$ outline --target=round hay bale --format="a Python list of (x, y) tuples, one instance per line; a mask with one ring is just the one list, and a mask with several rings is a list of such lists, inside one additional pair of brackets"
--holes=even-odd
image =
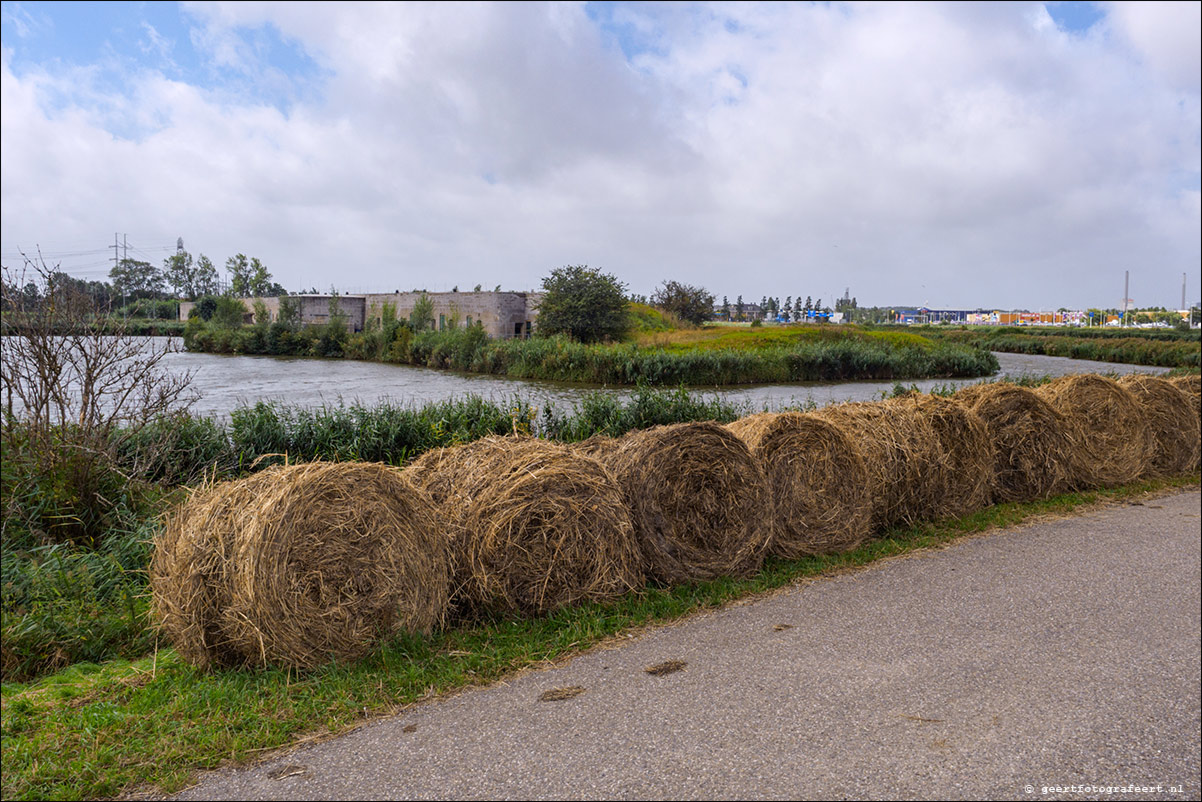
[(442, 622), (447, 608), (449, 577), (446, 539), (429, 498), (391, 467), (368, 463), (311, 463), (271, 468), (185, 503), (156, 551), (152, 583), (166, 630), (186, 658), (203, 665), (218, 662), (312, 668), (332, 660), (351, 660), (366, 654), (381, 638), (400, 630), (427, 632)]
[(970, 408), (983, 422), (993, 446), (994, 462), (992, 497), (995, 502), (1013, 502), (1047, 498), (1067, 489), (1072, 447), (1064, 417), (1034, 391), (1011, 384), (981, 384), (955, 394), (954, 399)]
[(1202, 416), (1202, 375), (1196, 374), (1192, 374), (1174, 377), (1169, 379), (1176, 387), (1192, 399), (1195, 412)]
[(1141, 407), (1151, 436), (1152, 446), (1147, 463), (1147, 474), (1153, 476), (1172, 476), (1193, 470), (1198, 461), (1202, 435), (1199, 430), (1199, 420), (1189, 397), (1168, 380), (1147, 374), (1129, 374), (1118, 382), (1133, 395)]
[(603, 460), (618, 481), (630, 513), (648, 576), (660, 583), (671, 584), (728, 576), (745, 577), (759, 570), (772, 536), (774, 516), (771, 496), (762, 470), (744, 442), (720, 424), (708, 421), (667, 425), (630, 433), (622, 439), (622, 447)]
[(202, 668), (237, 665), (243, 661), (220, 626), (220, 615), (229, 602), (229, 549), (232, 543), (231, 520), (255, 504), (255, 496), (244, 482), (232, 482), (208, 486), (194, 492), (170, 514), (162, 532), (156, 537), (150, 565), (151, 612), (159, 629), (174, 645), (177, 651), (187, 662)]
[(1141, 408), (1133, 395), (1113, 379), (1093, 374), (1063, 376), (1035, 390), (1065, 417), (1072, 446), (1069, 481), (1074, 489), (1091, 489), (1116, 486), (1134, 481), (1145, 473), (1151, 439)]
[(861, 450), (868, 474), (869, 494), (872, 501), (872, 528), (881, 531), (898, 524), (911, 524), (923, 519), (928, 494), (923, 488), (939, 465), (940, 456), (935, 433), (928, 422), (912, 408), (869, 402), (854, 402), (825, 407), (814, 414), (841, 428)]
[(983, 508), (990, 503), (995, 457), (994, 447), (983, 421), (971, 410), (949, 398), (919, 393), (912, 393), (882, 403), (889, 410), (904, 410), (924, 420), (934, 433), (936, 454), (932, 455), (917, 491), (920, 517), (932, 520), (962, 516)]
[(405, 470), (408, 476), (432, 490), (452, 524), (452, 557), (458, 601), (471, 609), (539, 615), (579, 602), (610, 600), (644, 584), (640, 555), (624, 500), (614, 478), (601, 464), (564, 446), (533, 438), (493, 437), (427, 455)]
[(849, 550), (856, 547), (868, 536), (871, 519), (871, 506), (868, 495), (868, 474), (859, 450), (845, 433), (835, 425), (814, 415), (791, 412), (756, 414), (728, 424), (726, 428), (744, 440), (763, 469), (773, 501), (775, 524), (769, 552), (787, 559), (796, 559), (803, 556)]

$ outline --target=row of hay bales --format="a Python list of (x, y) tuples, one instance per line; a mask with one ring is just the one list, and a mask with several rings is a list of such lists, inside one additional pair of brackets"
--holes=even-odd
[(198, 665), (270, 664), (305, 668), (361, 656), (391, 632), (427, 632), (457, 617), (487, 613), (540, 615), (574, 603), (612, 600), (651, 581), (663, 585), (756, 573), (768, 554), (791, 559), (846, 550), (894, 525), (966, 514), (994, 502), (1044, 498), (1067, 490), (1116, 486), (1144, 476), (1176, 475), (1199, 467), (1199, 396), (1197, 377), (1171, 381), (1139, 374), (1120, 381), (1092, 375), (1063, 378), (1034, 390), (1007, 384), (970, 386), (951, 399), (916, 394), (875, 403), (848, 403), (812, 413), (764, 413), (724, 425), (712, 422), (678, 424), (568, 446), (528, 437), (492, 438), (428, 453), (403, 470), (367, 463), (312, 463), (281, 467), (198, 491), (172, 515), (153, 555), (151, 580), (156, 618), (184, 658)]

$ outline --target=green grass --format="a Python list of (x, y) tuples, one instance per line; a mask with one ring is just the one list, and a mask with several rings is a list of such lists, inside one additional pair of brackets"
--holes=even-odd
[(1046, 328), (922, 326), (917, 330), (924, 336), (940, 342), (969, 345), (994, 351), (1063, 357), (1075, 359), (1181, 368), (1198, 368), (1202, 363), (1202, 343), (1197, 332), (1169, 330)]
[(1070, 514), (1097, 503), (1198, 485), (1199, 475), (1148, 481), (1117, 489), (1065, 495), (1047, 501), (993, 506), (960, 519), (893, 530), (853, 551), (838, 555), (794, 561), (770, 560), (757, 576), (746, 580), (727, 579), (631, 594), (616, 603), (572, 608), (546, 618), (494, 620), (423, 637), (395, 638), (362, 662), (298, 675), (280, 670), (203, 673), (183, 663), (166, 647), (142, 660), (79, 665), (31, 684), (5, 684), (0, 690), (4, 739), (2, 789), (4, 799), (89, 798), (112, 796), (150, 782), (167, 794), (185, 786), (198, 770), (215, 767), (227, 760), (246, 760), (310, 734), (339, 732), (367, 718), (386, 714), (401, 706), (466, 686), (487, 683), (520, 670), (579, 653), (627, 630), (676, 619), (738, 599), (778, 588), (799, 579), (854, 568), (887, 557), (946, 544), (968, 534), (1013, 525), (1036, 516)]

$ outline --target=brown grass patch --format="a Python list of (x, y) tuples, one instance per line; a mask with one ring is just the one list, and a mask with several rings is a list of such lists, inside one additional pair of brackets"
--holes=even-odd
[(812, 414), (792, 413), (761, 413), (727, 424), (727, 428), (744, 440), (764, 471), (772, 497), (776, 518), (770, 553), (789, 559), (855, 548), (869, 535), (871, 508), (868, 496), (868, 473), (859, 449), (843, 430), (830, 422)]

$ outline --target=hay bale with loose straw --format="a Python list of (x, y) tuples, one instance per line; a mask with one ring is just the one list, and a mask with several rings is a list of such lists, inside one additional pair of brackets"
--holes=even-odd
[(150, 567), (150, 583), (153, 620), (184, 660), (201, 668), (238, 665), (244, 661), (220, 626), (220, 615), (229, 602), (229, 550), (234, 539), (230, 521), (256, 503), (256, 495), (247, 482), (229, 482), (198, 489), (171, 513), (162, 532), (156, 537)]
[(457, 601), (469, 610), (494, 610), (538, 616), (579, 602), (611, 600), (644, 584), (640, 556), (624, 501), (614, 478), (597, 461), (575, 453), (565, 446), (533, 438), (490, 437), (462, 446), (429, 453), (405, 470), (407, 475), (430, 490), (451, 523), (451, 539)]
[(1064, 417), (1034, 391), (1014, 384), (979, 384), (957, 392), (954, 399), (970, 408), (984, 424), (993, 447), (994, 459), (993, 479), (991, 485), (992, 497), (995, 502), (1015, 502), (1048, 498), (1067, 489), (1072, 447)]
[(623, 437), (611, 437), (598, 434), (590, 437), (583, 441), (571, 444), (570, 448), (577, 453), (596, 459), (603, 459), (612, 455), (622, 446)]
[(854, 402), (830, 406), (813, 413), (841, 428), (859, 449), (865, 460), (872, 511), (872, 529), (879, 532), (899, 524), (911, 524), (921, 520), (926, 511), (923, 504), (927, 494), (923, 489), (939, 459), (935, 433), (926, 420), (911, 409), (870, 402)]
[(1094, 374), (1061, 377), (1035, 390), (1066, 418), (1070, 440), (1073, 446), (1069, 482), (1074, 489), (1092, 489), (1117, 486), (1134, 481), (1144, 474), (1151, 445), (1150, 433), (1138, 402), (1129, 391), (1112, 379)]
[(762, 467), (772, 496), (776, 519), (769, 552), (789, 560), (811, 555), (849, 550), (859, 545), (869, 534), (871, 511), (868, 495), (868, 475), (861, 452), (841, 429), (815, 415), (790, 412), (756, 414), (728, 424), (727, 428), (743, 440)]
[(1193, 407), (1196, 413), (1202, 416), (1202, 375), (1196, 374), (1191, 374), (1174, 377), (1169, 379), (1176, 387), (1192, 399)]
[(922, 494), (920, 505), (922, 518), (932, 520), (959, 517), (986, 507), (990, 502), (994, 468), (994, 447), (984, 423), (978, 415), (950, 398), (920, 393), (910, 394), (884, 402), (885, 407), (905, 409), (922, 418), (934, 432), (936, 453), (927, 468), (920, 490)]
[(1199, 420), (1189, 397), (1168, 380), (1145, 374), (1131, 374), (1122, 378), (1119, 383), (1133, 394), (1142, 409), (1146, 423), (1151, 433), (1152, 447), (1147, 464), (1147, 476), (1173, 476), (1193, 470), (1198, 461), (1202, 436), (1199, 429)]
[(602, 460), (617, 479), (630, 513), (648, 576), (661, 584), (674, 584), (723, 576), (746, 577), (758, 571), (771, 539), (774, 516), (771, 496), (762, 470), (743, 441), (718, 423), (708, 421), (662, 426), (630, 433), (623, 440), (621, 448)]
[[(428, 632), (444, 620), (449, 592), (449, 570), (445, 534), (428, 497), (392, 468), (374, 463), (314, 463), (271, 468), (221, 489), (222, 497), (197, 510), (184, 509), (177, 515), (178, 529), (160, 544), (165, 553), (191, 543), (206, 560), (191, 562), (192, 572), (176, 570), (157, 575), (152, 586), (199, 585), (213, 602), (209, 612), (193, 616), (190, 630), (172, 624), (169, 612), (163, 623), (186, 657), (200, 655), (199, 663), (214, 662), (213, 647), (220, 649), (221, 662), (312, 668), (333, 660), (352, 660), (363, 656), (381, 639), (398, 631)], [(198, 645), (185, 637), (200, 626), (213, 633)], [(157, 567), (169, 567), (172, 558), (155, 556)], [(172, 605), (156, 599), (156, 607), (165, 611)]]

